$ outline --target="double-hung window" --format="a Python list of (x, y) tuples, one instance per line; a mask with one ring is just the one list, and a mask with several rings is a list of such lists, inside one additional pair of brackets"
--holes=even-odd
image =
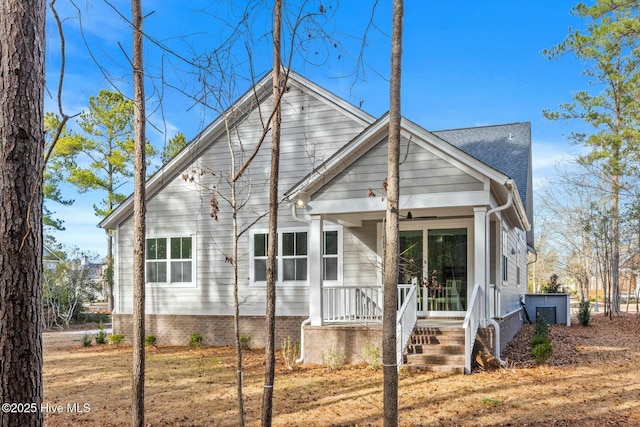
[(324, 231), (323, 248), (323, 279), (333, 281), (338, 280), (339, 251), (338, 230), (332, 230), (330, 231)]
[(179, 283), (192, 283), (193, 267), (193, 241), (192, 237), (173, 237), (169, 238), (151, 238), (146, 240), (146, 283), (170, 283), (174, 284)]
[(303, 232), (285, 232), (281, 234), (282, 254), (282, 281), (307, 281), (307, 231)]
[(266, 281), (267, 250), (268, 238), (268, 233), (256, 233), (253, 237), (253, 260), (254, 281), (258, 282), (262, 282)]
[[(277, 270), (277, 281), (281, 283), (308, 282), (308, 266), (310, 261), (308, 257), (308, 232), (301, 230), (285, 230), (277, 234), (278, 241)], [(324, 280), (333, 281), (339, 280), (340, 260), (339, 230), (326, 230), (323, 234), (323, 243), (322, 250), (323, 258), (322, 271)], [(267, 232), (255, 232), (252, 237), (252, 258), (253, 282), (266, 282), (267, 247), (268, 237)]]

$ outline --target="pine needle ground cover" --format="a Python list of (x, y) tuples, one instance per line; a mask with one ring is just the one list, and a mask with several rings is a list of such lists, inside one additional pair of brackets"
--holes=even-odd
[[(640, 425), (640, 319), (633, 313), (611, 319), (596, 314), (590, 327), (582, 327), (576, 320), (571, 327), (552, 325), (548, 332), (553, 346), (553, 359), (545, 364), (536, 364), (531, 354), (531, 340), (536, 326), (525, 324), (502, 357), (508, 362), (507, 368), (464, 376), (447, 376), (425, 373), (399, 373), (399, 414), (401, 426), (565, 426)], [(131, 348), (125, 344), (84, 347), (70, 335), (54, 332), (45, 334), (45, 353), (44, 372), (45, 404), (62, 411), (45, 413), (45, 426), (130, 426)], [(234, 366), (235, 354), (233, 348), (213, 348), (167, 347), (160, 345), (147, 348), (146, 424), (154, 426), (233, 426), (237, 423)], [(274, 400), (274, 426), (382, 426), (382, 371), (372, 369), (365, 364), (330, 370), (323, 366), (301, 365), (290, 371), (282, 360), (278, 359)], [(249, 349), (245, 355), (245, 404), (248, 426), (259, 426), (262, 387), (264, 378), (263, 349)]]

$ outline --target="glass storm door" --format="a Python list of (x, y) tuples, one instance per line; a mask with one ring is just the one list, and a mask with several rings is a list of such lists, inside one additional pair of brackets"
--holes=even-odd
[(428, 311), (466, 311), (467, 305), (466, 301), (468, 281), (468, 228), (444, 228), (440, 229), (427, 229), (427, 255), (426, 272), (428, 285)]

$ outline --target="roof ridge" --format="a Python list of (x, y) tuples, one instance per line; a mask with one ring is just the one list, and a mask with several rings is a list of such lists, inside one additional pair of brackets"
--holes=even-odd
[(523, 121), (519, 122), (515, 122), (498, 124), (490, 125), (472, 126), (457, 128), (445, 129), (433, 130), (430, 132), (441, 132), (456, 131), (476, 129), (489, 128), (493, 128), (518, 125), (529, 124), (530, 126), (531, 121)]

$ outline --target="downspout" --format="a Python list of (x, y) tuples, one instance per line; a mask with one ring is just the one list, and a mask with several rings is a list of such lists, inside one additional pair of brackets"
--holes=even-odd
[[(500, 328), (499, 323), (492, 318), (490, 314), (490, 308), (488, 288), (490, 277), (490, 268), (485, 268), (485, 321), (492, 325), (494, 328), (495, 333), (494, 340), (494, 355), (500, 364), (502, 366), (506, 366), (506, 362), (501, 359), (500, 342)], [(490, 216), (495, 213), (503, 211), (511, 207), (513, 203), (513, 194), (514, 188), (512, 179), (508, 179), (504, 185), (509, 189), (507, 202), (504, 205), (496, 207), (488, 211), (486, 215), (485, 232), (485, 266), (488, 266), (490, 261), (490, 257), (488, 248), (490, 240)]]
[[(306, 319), (301, 323), (300, 332), (300, 358), (294, 362), (298, 364), (304, 362), (304, 326), (308, 325), (312, 322), (310, 317)], [(292, 214), (292, 218), (296, 221), (306, 223), (308, 226), (311, 222), (302, 218), (298, 217), (297, 213), (296, 202), (291, 203)]]

